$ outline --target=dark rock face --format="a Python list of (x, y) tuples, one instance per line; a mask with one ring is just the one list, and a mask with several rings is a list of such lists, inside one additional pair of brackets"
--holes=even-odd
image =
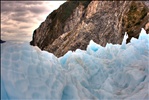
[(42, 50), (46, 50), (53, 53), (58, 57), (59, 57), (65, 54), (68, 50), (72, 50), (73, 51), (79, 48), (82, 49), (86, 49), (86, 48), (88, 44), (91, 39), (97, 43), (105, 47), (106, 43), (121, 44), (125, 32), (128, 32), (127, 33), (129, 37), (127, 41), (128, 43), (132, 37), (138, 38), (141, 28), (143, 27), (147, 30), (149, 30), (148, 24), (149, 20), (149, 12), (148, 8), (145, 4), (144, 2), (140, 1), (69, 1), (60, 6), (58, 10), (53, 11), (41, 25), (35, 30), (33, 35), (33, 39), (30, 43), (31, 45), (35, 45), (42, 49)]
[(0, 39), (0, 44), (5, 42), (7, 41), (4, 41)]

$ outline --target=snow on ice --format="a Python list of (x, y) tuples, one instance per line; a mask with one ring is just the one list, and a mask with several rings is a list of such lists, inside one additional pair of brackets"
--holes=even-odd
[(149, 35), (142, 29), (139, 39), (132, 38), (131, 43), (126, 44), (126, 40), (127, 36), (125, 35), (122, 45), (114, 44), (107, 44), (105, 48), (95, 43), (91, 40), (88, 46), (86, 51), (78, 49), (74, 52), (70, 51), (62, 57), (58, 58), (52, 54), (45, 51), (42, 51), (37, 47), (30, 46), (28, 43), (14, 43), (8, 42), (1, 44), (1, 99), (17, 99), (19, 100), (24, 99), (57, 100), (111, 100), (149, 100)]

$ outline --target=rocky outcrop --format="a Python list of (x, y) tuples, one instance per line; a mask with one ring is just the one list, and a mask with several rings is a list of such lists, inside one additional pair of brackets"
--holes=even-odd
[(33, 34), (33, 40), (31, 41), (31, 45), (36, 45), (40, 47), (41, 49), (45, 49), (46, 47), (54, 42), (57, 37), (58, 39), (58, 37), (66, 32), (73, 30), (81, 20), (83, 14), (86, 7), (89, 3), (90, 1), (81, 2), (77, 1), (71, 1), (64, 3), (61, 7), (60, 5), (59, 9), (55, 10), (50, 14), (49, 14), (44, 22), (42, 22), (38, 29), (35, 30)]
[(147, 30), (149, 30), (148, 24), (149, 20), (148, 7), (141, 1), (69, 1), (61, 5), (57, 10), (53, 11), (41, 25), (35, 30), (33, 35), (33, 39), (30, 43), (39, 47), (43, 50), (46, 50), (53, 53), (57, 56), (59, 57), (65, 54), (68, 50), (72, 50), (73, 51), (79, 48), (85, 50), (89, 42), (91, 39), (97, 43), (103, 46), (107, 45), (105, 43), (121, 44), (123, 37), (126, 31), (129, 37), (127, 41), (128, 43), (132, 37), (134, 37), (138, 38), (140, 32), (142, 27), (143, 27)]
[(7, 42), (0, 39), (0, 44), (3, 43)]

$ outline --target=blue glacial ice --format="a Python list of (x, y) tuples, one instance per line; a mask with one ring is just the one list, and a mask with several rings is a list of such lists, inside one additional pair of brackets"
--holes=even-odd
[(104, 100), (149, 100), (149, 35), (142, 29), (139, 39), (132, 38), (131, 43), (126, 44), (126, 40), (127, 36), (125, 35), (122, 45), (107, 43), (106, 47), (103, 47), (95, 43), (91, 40), (86, 50), (87, 51), (78, 49), (74, 52), (70, 51), (66, 53), (63, 57), (57, 58), (51, 53), (45, 52), (47, 51), (42, 51), (37, 47), (30, 46), (28, 43), (16, 43), (6, 42), (1, 45), (1, 99), (5, 100), (6, 99), (29, 100), (33, 99), (46, 100)]

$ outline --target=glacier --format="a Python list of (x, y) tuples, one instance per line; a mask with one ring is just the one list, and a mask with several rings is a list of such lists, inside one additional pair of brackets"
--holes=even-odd
[(130, 43), (126, 44), (127, 35), (125, 35), (123, 41), (121, 45), (108, 43), (105, 47), (103, 47), (97, 44), (92, 40), (90, 42), (86, 50), (82, 50), (78, 49), (75, 51), (69, 51), (62, 57), (58, 58), (51, 53), (45, 51), (41, 51), (38, 47), (34, 46), (30, 46), (29, 43), (18, 43), (6, 42), (1, 45), (1, 100), (7, 100), (11, 99), (20, 100), (149, 100), (149, 36), (143, 28), (138, 39), (132, 38)]

